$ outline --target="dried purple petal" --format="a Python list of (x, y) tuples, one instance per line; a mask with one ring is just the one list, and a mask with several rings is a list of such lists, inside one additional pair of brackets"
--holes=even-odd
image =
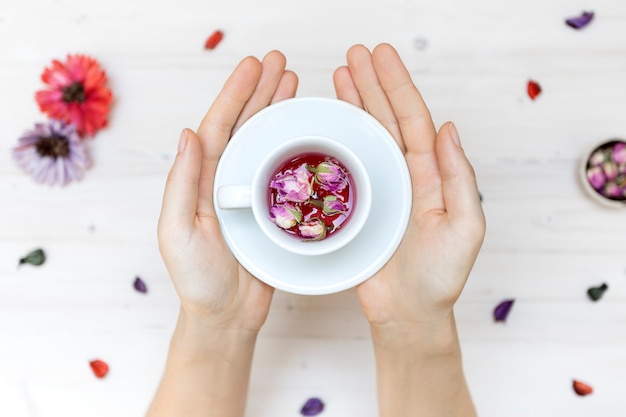
[(578, 30), (583, 28), (590, 23), (594, 16), (594, 12), (590, 12), (584, 11), (580, 16), (567, 19), (565, 22), (568, 26)]
[(497, 322), (502, 321), (502, 322), (506, 321), (507, 317), (508, 316), (513, 305), (515, 300), (511, 298), (510, 300), (506, 300), (497, 305), (494, 311), (494, 320)]
[(597, 301), (601, 298), (608, 288), (608, 284), (604, 283), (603, 284), (597, 287), (592, 287), (587, 290), (587, 293), (589, 297), (592, 301)]
[(44, 263), (46, 259), (45, 252), (41, 249), (35, 249), (19, 260), (19, 265), (17, 266), (24, 264), (28, 264), (36, 266), (40, 266)]
[(303, 406), (300, 412), (304, 416), (313, 416), (317, 415), (323, 411), (324, 407), (324, 403), (318, 398), (309, 398)]
[(142, 281), (140, 277), (136, 277), (136, 278), (133, 284), (134, 289), (139, 292), (143, 293), (147, 293), (147, 288), (146, 284)]

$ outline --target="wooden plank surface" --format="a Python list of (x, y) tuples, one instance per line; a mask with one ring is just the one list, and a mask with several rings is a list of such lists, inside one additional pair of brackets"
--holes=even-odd
[[(626, 136), (626, 3), (615, 1), (524, 1), (324, 0), (306, 3), (283, 0), (175, 1), (2, 0), (0, 4), (0, 365), (0, 417), (127, 417), (143, 415), (159, 379), (179, 304), (158, 253), (155, 230), (165, 178), (173, 160), (179, 131), (185, 126), (195, 128), (233, 67), (246, 55), (262, 56), (271, 49), (281, 49), (300, 78), (299, 96), (334, 96), (331, 77), (351, 44), (389, 42), (397, 47), (429, 104), (437, 124), (454, 119), (478, 176), (489, 228), (484, 247), (457, 310), (467, 376), (480, 416), (623, 416), (626, 365), (626, 211), (603, 209), (588, 198), (578, 183), (577, 170), (581, 154), (602, 139)], [(293, 417), (307, 398), (318, 394), (328, 404), (324, 416), (376, 416), (373, 356), (367, 328), (353, 290), (328, 296), (308, 297), (278, 292), (258, 345), (252, 377), (249, 416)], [(64, 188), (40, 186), (18, 170), (9, 153), (22, 132), (43, 119), (34, 100), (41, 71), (51, 60), (77, 51), (97, 57), (108, 72), (115, 99), (109, 127), (88, 144), (95, 164), (82, 181)], [(44, 247), (50, 259), (42, 268), (15, 267), (19, 258), (35, 247)], [(517, 299), (507, 324), (492, 322), (492, 308), (506, 297)], [(579, 32), (565, 26), (564, 19), (590, 9), (597, 13), (590, 26)], [(105, 380), (96, 380), (86, 364), (96, 356), (110, 362), (111, 372)], [(595, 394), (581, 399), (571, 391), (573, 377), (594, 385)], [(213, 51), (202, 50), (205, 38), (218, 27), (226, 32), (223, 42)], [(592, 304), (584, 291), (605, 281), (611, 287), (602, 300)], [(538, 80), (545, 91), (533, 102), (525, 94), (527, 80)], [(134, 277), (141, 276), (150, 289), (146, 295), (131, 290)]]

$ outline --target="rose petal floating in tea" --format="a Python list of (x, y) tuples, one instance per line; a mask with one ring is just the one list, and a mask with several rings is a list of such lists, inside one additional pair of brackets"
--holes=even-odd
[(510, 300), (506, 300), (497, 305), (494, 311), (494, 320), (497, 322), (505, 322), (510, 312), (515, 300), (510, 298)]
[(147, 287), (143, 280), (142, 281), (140, 277), (136, 277), (136, 278), (133, 284), (134, 289), (139, 292), (143, 293), (147, 293)]
[(535, 100), (537, 96), (541, 94), (542, 90), (541, 86), (537, 82), (533, 80), (529, 80), (527, 86), (527, 93), (531, 100)]
[(597, 287), (592, 287), (587, 290), (587, 293), (589, 297), (592, 301), (597, 301), (601, 298), (608, 288), (608, 284), (604, 283), (603, 284)]
[(224, 36), (224, 33), (220, 30), (216, 30), (209, 36), (205, 42), (205, 49), (212, 50), (216, 48), (222, 40)]
[(97, 378), (103, 378), (107, 375), (109, 371), (109, 367), (107, 363), (101, 360), (97, 359), (90, 362), (89, 363), (90, 366), (94, 374)]
[(309, 398), (305, 403), (300, 411), (303, 416), (315, 416), (321, 413), (324, 409), (325, 404), (318, 398)]
[(311, 197), (312, 191), (311, 178), (312, 174), (307, 170), (306, 165), (303, 165), (290, 172), (275, 176), (270, 183), (270, 187), (276, 189), (281, 202), (303, 202), (307, 200)]
[(592, 20), (594, 16), (594, 13), (585, 11), (579, 16), (566, 19), (565, 23), (569, 26), (573, 28), (578, 30), (583, 28), (589, 24)]
[(593, 392), (593, 388), (587, 384), (577, 380), (573, 380), (573, 389), (577, 395), (581, 396), (585, 396), (590, 394)]
[(46, 259), (45, 252), (41, 249), (35, 249), (24, 257), (20, 259), (18, 266), (24, 264), (28, 264), (36, 266), (40, 266), (44, 263)]

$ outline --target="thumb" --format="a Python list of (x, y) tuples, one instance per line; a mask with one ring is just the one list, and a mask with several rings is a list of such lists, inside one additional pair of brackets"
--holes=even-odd
[(159, 222), (159, 230), (170, 229), (176, 226), (191, 227), (195, 219), (198, 199), (198, 187), (201, 169), (201, 163), (202, 155), (199, 140), (195, 133), (188, 129), (183, 129), (179, 140), (178, 151), (174, 163), (169, 173), (166, 183)]
[(456, 223), (461, 222), (466, 225), (472, 222), (480, 226), (484, 225), (484, 218), (474, 171), (462, 148), (458, 132), (455, 126), (451, 121), (443, 125), (437, 134), (436, 146), (438, 161), (442, 178), (443, 195), (445, 207), (451, 222)]

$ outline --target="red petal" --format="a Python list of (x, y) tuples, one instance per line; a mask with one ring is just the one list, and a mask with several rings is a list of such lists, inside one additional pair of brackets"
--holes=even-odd
[(109, 368), (108, 364), (101, 360), (95, 359), (97, 360), (94, 360), (89, 363), (92, 370), (94, 374), (97, 378), (103, 378), (108, 374)]
[(542, 90), (540, 86), (536, 81), (530, 80), (528, 81), (527, 90), (528, 96), (533, 100), (540, 94)]
[(205, 45), (205, 49), (209, 49), (211, 50), (217, 47), (217, 46), (222, 40), (224, 35), (222, 31), (221, 30), (217, 30), (206, 40)]
[(577, 395), (581, 396), (585, 396), (590, 394), (593, 392), (593, 388), (590, 386), (582, 382), (575, 380), (573, 382), (573, 388)]

